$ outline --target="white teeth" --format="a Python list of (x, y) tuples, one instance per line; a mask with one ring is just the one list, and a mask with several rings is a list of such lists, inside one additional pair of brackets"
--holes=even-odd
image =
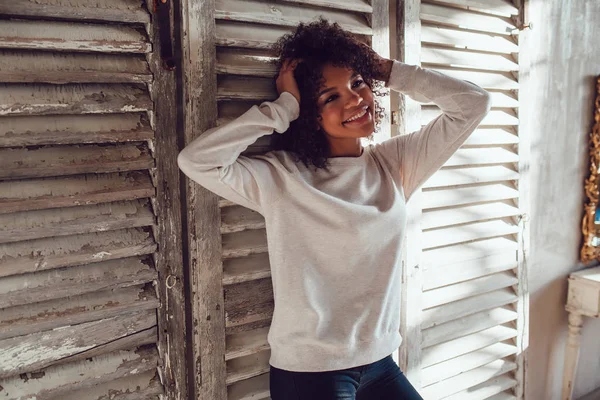
[(359, 113), (345, 121), (346, 122), (350, 122), (357, 119), (362, 117), (363, 116), (364, 116), (367, 111), (367, 108), (366, 108), (361, 112)]

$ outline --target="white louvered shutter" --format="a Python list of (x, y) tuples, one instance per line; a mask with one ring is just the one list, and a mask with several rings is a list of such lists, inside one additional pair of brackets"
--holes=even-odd
[[(202, 251), (205, 257), (191, 273), (199, 278), (192, 290), (196, 297), (191, 303), (196, 306), (193, 323), (205, 327), (196, 334), (195, 354), (202, 364), (195, 369), (197, 392), (201, 398), (237, 400), (257, 400), (269, 398), (269, 350), (267, 335), (274, 307), (264, 218), (258, 213), (215, 196), (190, 183), (189, 193), (195, 193), (196, 202), (190, 204), (191, 238), (194, 232), (218, 236), (210, 245), (211, 250), (208, 256), (206, 243), (202, 248), (191, 243), (191, 260)], [(190, 121), (187, 130), (199, 132), (240, 115), (256, 103), (277, 98), (273, 77), (276, 71), (272, 64), (273, 54), (268, 50), (280, 36), (291, 31), (297, 23), (316, 20), (319, 15), (336, 22), (349, 31), (363, 36), (383, 55), (389, 54), (388, 2), (376, 0), (372, 4), (364, 0), (308, 0), (268, 1), (216, 0), (213, 8), (193, 9), (191, 2), (182, 7), (190, 12), (184, 18), (184, 34), (202, 43), (198, 45), (204, 56), (196, 58), (192, 50), (183, 57), (192, 59), (185, 74), (190, 82), (204, 82), (201, 89), (188, 88), (192, 104), (195, 95), (198, 102), (188, 107), (188, 113), (197, 108), (210, 110), (201, 122)], [(242, 154), (248, 155), (269, 151), (270, 136), (259, 139)], [(387, 126), (376, 140), (390, 136)], [(212, 104), (208, 93), (216, 93), (217, 104)], [(206, 282), (219, 278), (219, 286)], [(208, 214), (216, 211), (219, 216), (216, 220)], [(209, 352), (202, 343), (213, 343)], [(214, 63), (210, 63), (212, 50), (216, 56)], [(224, 312), (220, 311), (216, 305), (224, 304)]]
[[(520, 217), (526, 210), (523, 166), (528, 145), (518, 130), (519, 83), (518, 28), (520, 21), (519, 6), (507, 0), (405, 1), (406, 18), (420, 19), (420, 24), (404, 22), (408, 41), (403, 50), (410, 61), (455, 77), (476, 83), (492, 93), (492, 110), (471, 137), (432, 178), (427, 181), (411, 205), (414, 217), (408, 239), (403, 321), (405, 340), (401, 351), (402, 363), (409, 377), (426, 400), (447, 399), (473, 400), (494, 399), (519, 399), (523, 398), (524, 352), (527, 342), (525, 317), (527, 310), (523, 257), (524, 234)], [(441, 113), (435, 105), (424, 105), (419, 108), (410, 102), (407, 106), (412, 122), (424, 125)]]
[[(0, 212), (0, 396), (4, 399), (36, 399), (155, 398), (166, 393), (162, 383), (175, 378), (159, 376), (157, 368), (164, 366), (165, 345), (160, 347), (157, 315), (167, 315), (164, 307), (157, 312), (160, 301), (156, 285), (163, 256), (156, 251), (161, 239), (155, 214), (166, 206), (157, 204), (156, 178), (165, 179), (155, 167), (157, 138), (152, 87), (156, 59), (152, 51), (153, 23), (143, 0), (14, 0), (0, 4)], [(178, 306), (171, 301), (169, 313)], [(171, 375), (176, 360), (168, 368)]]

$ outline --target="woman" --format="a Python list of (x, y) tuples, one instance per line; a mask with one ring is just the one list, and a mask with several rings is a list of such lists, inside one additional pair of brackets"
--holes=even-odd
[[(179, 155), (178, 162), (182, 171), (193, 180), (221, 196), (263, 214), (265, 220), (275, 303), (274, 313), (268, 336), (271, 352), (270, 387), (272, 400), (393, 399), (421, 399), (391, 358), (391, 354), (399, 347), (401, 250), (406, 224), (406, 201), (459, 148), (490, 110), (490, 95), (478, 86), (434, 71), (383, 58), (338, 26), (322, 19), (313, 23), (299, 25), (294, 33), (283, 36), (275, 46), (279, 59), (279, 72), (276, 81), (279, 99), (255, 106), (233, 121), (209, 130), (188, 145)], [(382, 114), (374, 97), (383, 85), (422, 101), (433, 101), (443, 113), (419, 131), (362, 147), (361, 138), (371, 136)], [(274, 149), (263, 155), (248, 157), (239, 154), (260, 137), (275, 133)]]

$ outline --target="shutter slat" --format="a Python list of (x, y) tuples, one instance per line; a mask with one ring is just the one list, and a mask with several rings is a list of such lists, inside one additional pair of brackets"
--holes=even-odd
[(444, 228), (427, 231), (422, 234), (424, 243), (423, 250), (433, 248), (484, 239), (515, 234), (519, 233), (519, 226), (504, 222), (500, 220), (494, 220), (496, 221), (480, 222), (461, 226)]
[(422, 357), (422, 367), (425, 368), (477, 350), (486, 347), (495, 343), (504, 341), (516, 337), (517, 333), (515, 327), (497, 326), (437, 345), (423, 350)]
[(156, 245), (151, 233), (146, 229), (137, 228), (113, 231), (55, 237), (0, 245), (0, 251), (3, 255), (0, 259), (0, 277), (78, 265), (93, 263), (121, 258), (145, 255), (156, 251)]
[(144, 348), (125, 351), (120, 350), (86, 359), (77, 360), (66, 364), (51, 366), (43, 370), (43, 374), (35, 379), (29, 379), (25, 381), (18, 375), (0, 381), (3, 388), (4, 394), (7, 398), (39, 398), (40, 391), (48, 398), (63, 397), (73, 390), (84, 389), (120, 378), (155, 370), (161, 361), (155, 346), (142, 347)]
[[(157, 371), (149, 370), (147, 372), (131, 375), (95, 385), (93, 393), (98, 395), (97, 399), (131, 400), (129, 399), (159, 400), (166, 395), (165, 390), (161, 382)], [(83, 389), (69, 392), (68, 395), (62, 395), (60, 400), (77, 400), (84, 399), (89, 393), (89, 389), (85, 388)], [(115, 393), (126, 393), (125, 398), (120, 395), (115, 395)]]
[(440, 400), (448, 396), (470, 388), (474, 386), (487, 381), (493, 378), (515, 370), (517, 367), (515, 363), (505, 360), (497, 360), (488, 364), (435, 384), (433, 384), (422, 390), (422, 395), (426, 398), (432, 400)]
[(86, 24), (65, 22), (33, 21), (0, 20), (0, 48), (85, 52), (140, 53), (147, 53), (151, 51), (151, 46), (142, 30), (123, 25), (93, 24)]
[(149, 151), (145, 145), (129, 145), (109, 146), (108, 147), (91, 145), (74, 147), (47, 147), (36, 149), (0, 149), (0, 179), (31, 178), (85, 174), (90, 173), (107, 173), (121, 171), (145, 170), (154, 167), (154, 161)]
[(355, 34), (372, 35), (372, 30), (368, 25), (366, 19), (362, 18), (358, 15), (332, 9), (321, 9), (312, 7), (307, 5), (299, 6), (293, 3), (284, 3), (270, 4), (253, 0), (216, 0), (215, 5), (215, 18), (224, 20), (263, 24), (268, 25), (287, 26), (294, 27), (302, 22), (309, 22), (313, 20), (316, 15), (321, 15), (327, 19), (335, 21), (344, 29)]
[[(517, 397), (510, 393), (503, 392), (487, 398), (486, 400), (517, 400)], [(516, 386), (516, 382), (515, 380), (515, 384)]]
[(134, 23), (150, 23), (150, 17), (148, 11), (142, 7), (143, 3), (135, 0), (126, 0), (80, 1), (76, 2), (65, 0), (14, 0), (9, 3), (4, 4), (0, 4), (0, 14), (15, 16), (76, 20), (104, 21)]
[(517, 28), (510, 18), (500, 16), (488, 15), (483, 15), (479, 13), (475, 13), (468, 10), (432, 4), (423, 3), (420, 7), (420, 17), (423, 22), (436, 23), (463, 29), (467, 29), (504, 35), (509, 35)]
[(425, 329), (482, 311), (489, 309), (498, 307), (513, 303), (517, 301), (518, 297), (512, 289), (504, 289), (498, 291), (476, 296), (466, 299), (443, 305), (423, 311), (422, 315), (422, 329)]
[(96, 320), (114, 317), (121, 314), (153, 309), (159, 307), (159, 300), (154, 289), (149, 285), (145, 287), (131, 287), (88, 293), (81, 295), (24, 305), (0, 309), (0, 339), (30, 334), (35, 332), (48, 331), (62, 326), (75, 325)]
[(157, 279), (157, 272), (149, 263), (147, 259), (134, 257), (123, 259), (100, 262), (93, 264), (73, 267), (57, 270), (42, 271), (26, 275), (11, 276), (0, 279), (0, 307), (7, 307), (72, 296), (95, 291), (144, 284)]
[(423, 275), (423, 289), (425, 291), (478, 278), (492, 274), (517, 268), (516, 252), (506, 252), (476, 259), (457, 263), (438, 266), (431, 266), (425, 269)]
[(489, 220), (516, 216), (521, 213), (517, 207), (500, 202), (496, 203), (489, 203), (481, 205), (472, 206), (423, 212), (421, 220), (421, 229), (428, 229), (441, 228), (461, 224), (479, 222), (483, 222)]
[(439, 382), (489, 363), (496, 360), (513, 355), (517, 352), (516, 346), (503, 343), (497, 343), (487, 347), (426, 368), (422, 369), (422, 386), (426, 387), (434, 383)]
[(154, 225), (155, 217), (148, 200), (138, 200), (96, 204), (85, 206), (27, 211), (0, 215), (0, 243), (8, 243), (50, 237), (62, 236), (121, 229), (148, 226)]
[(519, 49), (517, 44), (512, 38), (501, 35), (492, 35), (481, 33), (472, 32), (446, 27), (440, 27), (423, 23), (421, 33), (421, 40), (423, 44), (442, 45), (455, 48), (484, 51), (488, 52), (509, 54), (512, 53), (518, 53)]
[(264, 253), (268, 252), (266, 234), (266, 230), (262, 229), (257, 230), (236, 232), (223, 235), (222, 240), (222, 256), (224, 259), (249, 256), (253, 254)]
[(259, 213), (253, 210), (240, 206), (234, 206), (222, 210), (221, 215), (221, 233), (227, 233), (241, 231), (247, 229), (255, 229), (264, 228), (265, 222), (264, 217)]
[(254, 25), (245, 23), (225, 21), (221, 20), (216, 23), (215, 34), (215, 44), (218, 46), (227, 46), (270, 50), (272, 45), (283, 35), (292, 32), (291, 28), (280, 27), (276, 26), (265, 25), (258, 28)]
[(270, 399), (269, 380), (269, 374), (266, 373), (261, 375), (231, 384), (227, 388), (227, 400), (263, 400)]
[(499, 325), (515, 321), (518, 316), (518, 312), (500, 307), (482, 311), (476, 311), (475, 313), (423, 330), (422, 335), (422, 347), (425, 348), (432, 346), (458, 338)]
[[(504, 110), (491, 110), (481, 122), (479, 126), (516, 126), (519, 124), (519, 120), (514, 115)], [(421, 125), (425, 125), (442, 114), (441, 110), (436, 107), (423, 106), (421, 110)]]
[(506, 238), (495, 238), (471, 243), (447, 247), (439, 249), (424, 251), (421, 257), (421, 263), (426, 269), (428, 265), (440, 265), (449, 264), (472, 260), (494, 254), (516, 252), (518, 248), (518, 244), (513, 240)]
[(447, 68), (441, 68), (437, 67), (432, 69), (458, 79), (470, 81), (475, 83), (485, 89), (496, 90), (518, 90), (519, 85), (515, 78), (510, 73), (502, 72), (482, 72), (478, 71), (462, 70), (455, 68), (451, 69)]
[(140, 87), (132, 85), (84, 85), (80, 84), (66, 85), (59, 85), (37, 84), (32, 85), (16, 84), (1, 84), (0, 89), (0, 116), (25, 115), (67, 114), (108, 113), (143, 112), (152, 110), (153, 104), (147, 91)]
[(477, 295), (512, 286), (518, 283), (517, 278), (511, 272), (504, 272), (490, 275), (434, 289), (423, 292), (422, 303), (423, 309), (427, 309), (463, 299)]
[(270, 349), (267, 339), (269, 328), (261, 328), (256, 330), (237, 335), (231, 335), (226, 338), (226, 349), (227, 347), (225, 358), (226, 361), (236, 358), (243, 357), (265, 351)]
[(226, 327), (230, 327), (248, 324), (253, 322), (267, 320), (272, 318), (274, 306), (273, 291), (271, 279), (263, 279), (261, 280), (231, 285), (224, 287), (225, 319), (225, 323)]
[(423, 210), (445, 207), (456, 207), (462, 205), (503, 200), (514, 199), (518, 197), (518, 191), (502, 184), (490, 184), (473, 187), (435, 190), (427, 191), (428, 195), (424, 197)]
[(137, 172), (105, 174), (96, 174), (76, 176), (0, 182), (0, 214), (21, 211), (27, 211), (63, 207), (68, 207), (118, 201), (131, 200), (154, 196), (155, 190), (148, 172)]
[(332, 8), (344, 10), (351, 10), (355, 12), (373, 13), (373, 8), (367, 1), (363, 0), (281, 0), (287, 2), (294, 3), (311, 5), (328, 8)]
[(261, 375), (269, 372), (270, 368), (269, 361), (270, 354), (269, 350), (249, 356), (234, 359), (227, 362), (227, 371), (226, 384), (229, 385), (243, 380)]
[(491, 400), (515, 398), (508, 394), (500, 392), (513, 388), (517, 385), (517, 381), (509, 375), (502, 375), (504, 376), (497, 377), (461, 392), (455, 394), (455, 395), (444, 398), (450, 400), (473, 400), (486, 399)]
[[(0, 348), (5, 357), (0, 365), (0, 378), (4, 378), (21, 373), (45, 368), (59, 360), (94, 348), (111, 342), (125, 336), (149, 329), (156, 325), (156, 313), (153, 309), (131, 314), (125, 314), (109, 318), (64, 327), (50, 331), (38, 332), (27, 335), (0, 340)], [(45, 349), (42, 353), (32, 352), (31, 349), (38, 347)], [(69, 340), (65, 341), (66, 336)]]
[(218, 80), (217, 97), (218, 100), (253, 100), (258, 101), (277, 98), (277, 93), (272, 78), (247, 78), (224, 76)]
[(421, 64), (426, 67), (437, 65), (485, 70), (502, 71), (518, 71), (519, 67), (517, 63), (508, 55), (481, 53), (463, 51), (456, 49), (423, 47), (421, 51)]
[(513, 128), (509, 127), (505, 127), (503, 128), (492, 128), (476, 129), (462, 146), (479, 146), (486, 145), (491, 146), (502, 145), (519, 144), (519, 138), (514, 132)]
[(111, 143), (149, 140), (154, 138), (154, 133), (146, 116), (140, 113), (127, 113), (125, 114), (97, 114), (75, 115), (55, 115), (2, 117), (0, 127), (0, 147), (9, 147), (98, 143)]
[(153, 81), (146, 59), (141, 55), (106, 54), (96, 53), (58, 53), (39, 51), (28, 51), (0, 50), (0, 82), (11, 83), (23, 83), (27, 82), (60, 84), (73, 83), (144, 83)]
[(518, 154), (515, 153), (502, 147), (495, 147), (493, 148), (461, 148), (456, 151), (444, 165), (444, 167), (452, 167), (474, 165), (484, 165), (510, 163), (518, 163)]
[(442, 169), (437, 172), (422, 185), (423, 189), (432, 189), (453, 188), (457, 186), (508, 181), (514, 181), (519, 179), (519, 174), (515, 171), (502, 165), (498, 166)]
[(493, 13), (509, 15), (518, 15), (518, 8), (509, 0), (435, 0), (439, 3), (443, 3), (456, 6), (469, 8), (470, 9), (476, 9), (479, 11), (485, 11)]
[(255, 76), (273, 78), (277, 71), (274, 62), (276, 60), (270, 52), (264, 50), (242, 49), (238, 49), (223, 47), (218, 47), (216, 55), (216, 73), (223, 74)]
[(227, 259), (223, 260), (223, 285), (228, 285), (245, 282), (247, 281), (267, 278), (271, 276), (268, 254), (263, 253), (249, 256), (250, 257)]

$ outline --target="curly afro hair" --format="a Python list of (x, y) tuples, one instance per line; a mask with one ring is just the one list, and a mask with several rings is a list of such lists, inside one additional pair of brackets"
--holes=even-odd
[[(317, 168), (327, 168), (330, 151), (330, 146), (326, 136), (318, 124), (319, 112), (317, 102), (319, 89), (324, 82), (322, 71), (326, 63), (338, 67), (346, 67), (360, 74), (375, 96), (375, 106), (374, 115), (376, 132), (384, 116), (383, 110), (376, 100), (377, 96), (385, 96), (384, 84), (375, 78), (377, 71), (376, 53), (367, 46), (363, 45), (356, 36), (344, 30), (336, 23), (331, 23), (322, 17), (318, 20), (310, 23), (300, 23), (294, 32), (284, 35), (274, 44), (273, 49), (278, 59), (276, 63), (278, 72), (286, 59), (302, 59), (295, 69), (294, 74), (300, 93), (300, 110), (299, 117), (291, 123), (288, 130), (284, 134), (271, 135), (271, 144), (274, 150), (285, 150), (291, 152), (309, 168), (310, 163)], [(372, 133), (367, 139), (372, 140)]]

